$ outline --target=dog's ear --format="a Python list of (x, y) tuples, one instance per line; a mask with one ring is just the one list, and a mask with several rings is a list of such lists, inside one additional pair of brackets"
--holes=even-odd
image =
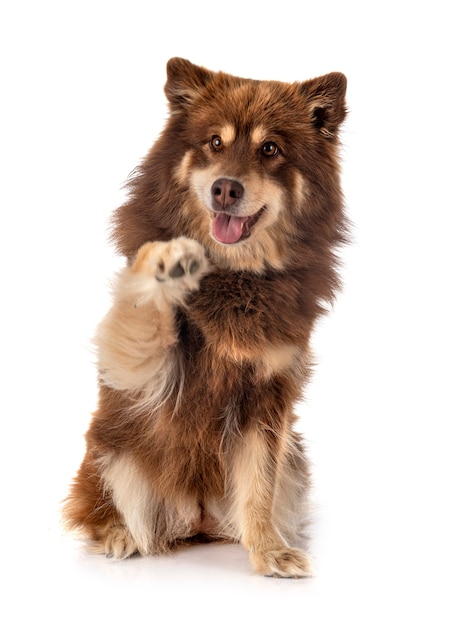
[(167, 81), (165, 85), (165, 93), (168, 100), (174, 109), (179, 109), (191, 104), (195, 101), (198, 96), (199, 90), (207, 86), (214, 76), (214, 72), (193, 64), (187, 60), (179, 57), (174, 57), (169, 60), (167, 64)]
[(347, 81), (344, 74), (338, 72), (335, 72), (313, 79), (304, 82), (300, 84), (300, 91), (305, 99), (307, 109), (313, 126), (324, 136), (328, 138), (333, 137), (346, 116), (345, 96)]

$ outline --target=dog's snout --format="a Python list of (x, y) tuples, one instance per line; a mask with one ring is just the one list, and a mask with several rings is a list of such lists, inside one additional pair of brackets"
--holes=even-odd
[(220, 178), (214, 182), (211, 188), (213, 208), (218, 211), (224, 211), (233, 206), (236, 208), (244, 194), (244, 187), (237, 180), (225, 178)]

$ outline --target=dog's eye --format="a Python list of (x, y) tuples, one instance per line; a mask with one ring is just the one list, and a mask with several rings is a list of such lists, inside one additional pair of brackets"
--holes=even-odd
[(272, 142), (266, 142), (262, 145), (261, 150), (261, 154), (266, 157), (274, 157), (278, 155), (279, 153), (279, 149), (276, 143)]
[(209, 144), (212, 150), (213, 150), (217, 152), (223, 149), (223, 144), (220, 136), (217, 135), (213, 135), (210, 140)]

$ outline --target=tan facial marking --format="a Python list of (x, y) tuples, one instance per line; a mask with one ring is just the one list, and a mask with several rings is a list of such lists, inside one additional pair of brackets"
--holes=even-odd
[(225, 145), (229, 145), (235, 140), (236, 132), (235, 128), (231, 125), (229, 124), (225, 126), (220, 130), (220, 136)]
[(266, 138), (267, 140), (267, 131), (263, 126), (259, 125), (254, 128), (251, 133), (251, 142), (257, 145), (261, 144)]

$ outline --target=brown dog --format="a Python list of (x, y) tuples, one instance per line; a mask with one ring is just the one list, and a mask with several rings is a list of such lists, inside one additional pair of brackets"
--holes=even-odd
[(130, 199), (114, 214), (114, 242), (129, 262), (115, 282), (113, 306), (98, 330), (99, 404), (86, 437), (87, 451), (63, 510), (68, 528), (80, 530), (103, 553), (120, 558), (136, 553), (145, 555), (166, 552), (198, 535), (241, 542), (248, 549), (254, 569), (261, 574), (294, 577), (309, 575), (308, 556), (298, 546), (305, 519), (309, 472), (299, 435), (294, 431), (294, 410), (310, 371), (309, 341), (312, 328), (339, 286), (335, 248), (345, 241), (346, 231), (338, 163), (338, 129), (345, 116), (345, 77), (337, 72), (298, 84), (253, 80), (212, 72), (179, 58), (169, 60), (166, 92), (171, 114), (164, 130), (130, 184)]

